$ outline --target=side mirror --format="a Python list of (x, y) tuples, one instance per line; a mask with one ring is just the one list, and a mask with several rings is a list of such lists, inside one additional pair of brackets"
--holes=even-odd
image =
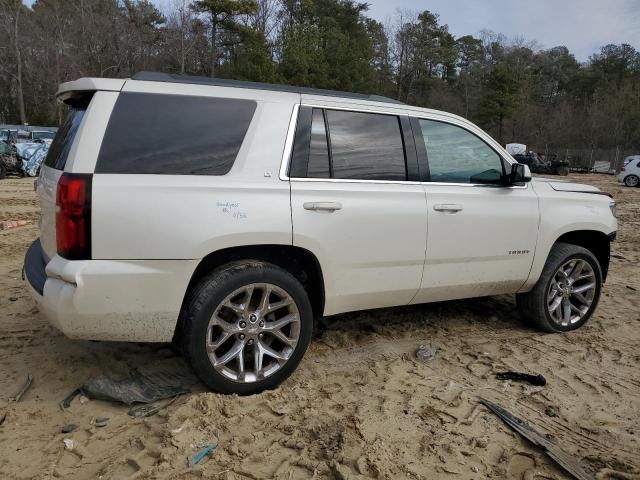
[(519, 163), (513, 163), (512, 166), (511, 172), (509, 176), (509, 184), (513, 185), (513, 184), (530, 182), (532, 177), (528, 165), (523, 164)]

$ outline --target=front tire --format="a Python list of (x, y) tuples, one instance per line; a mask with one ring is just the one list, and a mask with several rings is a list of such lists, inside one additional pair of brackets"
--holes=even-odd
[(210, 389), (222, 393), (233, 393), (247, 395), (274, 388), (287, 379), (299, 364), (311, 341), (313, 326), (312, 308), (307, 294), (300, 282), (288, 272), (272, 264), (251, 260), (228, 263), (217, 269), (203, 279), (191, 293), (183, 311), (181, 321), (181, 340), (183, 352), (196, 374)]
[(602, 286), (602, 272), (599, 262), (589, 250), (573, 244), (557, 243), (551, 250), (539, 280), (531, 291), (517, 296), (517, 303), (521, 316), (531, 324), (546, 332), (564, 332), (574, 330), (585, 324), (592, 315), (598, 303)]
[(629, 175), (625, 177), (624, 182), (626, 186), (631, 187), (636, 187), (640, 183), (640, 179), (638, 176), (634, 175)]

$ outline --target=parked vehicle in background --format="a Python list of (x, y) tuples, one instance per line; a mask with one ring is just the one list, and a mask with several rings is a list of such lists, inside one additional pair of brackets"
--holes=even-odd
[(640, 161), (640, 155), (632, 155), (624, 158), (623, 162), (623, 166), (625, 166), (629, 163), (633, 161)]
[(10, 141), (13, 138), (11, 130), (0, 130), (0, 179), (1, 179), (8, 175), (20, 174), (20, 163), (17, 158), (15, 144)]
[(217, 392), (248, 394), (277, 386), (295, 370), (310, 343), (315, 318), (358, 310), (500, 294), (516, 294), (522, 317), (546, 332), (566, 332), (583, 326), (595, 311), (609, 266), (610, 243), (617, 231), (613, 199), (593, 186), (531, 178), (528, 166), (517, 163), (498, 143), (469, 121), (448, 113), (409, 106), (382, 97), (196, 77), (141, 73), (130, 79), (85, 78), (61, 85), (57, 96), (71, 108), (54, 140), (36, 186), (41, 206), (40, 236), (26, 253), (24, 270), (28, 286), (44, 315), (70, 338), (177, 343), (203, 382)]
[(14, 129), (4, 129), (0, 130), (0, 141), (4, 141), (8, 143), (16, 143), (17, 139), (17, 133), (18, 131)]
[(51, 144), (55, 135), (55, 131), (45, 130), (31, 130), (30, 133), (30, 137), (32, 141), (41, 142)]
[(565, 176), (569, 175), (569, 162), (557, 160), (556, 155), (552, 155), (550, 159), (542, 158), (536, 153), (531, 151), (526, 154), (517, 154), (512, 157), (518, 162), (528, 166), (533, 173), (538, 173)]
[(57, 131), (57, 127), (29, 126), (0, 125), (0, 141), (4, 140), (14, 144), (19, 143), (41, 142), (51, 143)]
[(0, 179), (7, 175), (28, 176), (37, 176), (41, 165), (47, 155), (49, 146), (50, 146), (58, 128), (48, 127), (33, 127), (29, 126), (20, 128), (0, 128)]
[[(633, 187), (640, 185), (640, 156), (636, 156), (632, 157), (627, 157), (625, 160), (625, 165), (622, 169), (618, 176), (618, 181), (625, 184), (626, 186)], [(627, 158), (629, 161), (627, 162)]]
[(507, 151), (517, 162), (528, 166), (531, 172), (564, 176), (568, 175), (569, 171), (569, 163), (565, 161), (558, 161), (555, 154), (549, 158), (527, 149), (526, 144), (510, 143), (505, 146)]

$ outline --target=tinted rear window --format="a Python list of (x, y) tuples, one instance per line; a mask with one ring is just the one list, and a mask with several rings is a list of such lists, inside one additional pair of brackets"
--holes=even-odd
[(50, 147), (45, 161), (45, 165), (52, 168), (60, 170), (64, 170), (70, 150), (85, 112), (85, 108), (71, 108), (68, 113), (64, 122), (57, 132)]
[(102, 144), (95, 171), (97, 173), (224, 175), (231, 169), (243, 141), (256, 108), (256, 102), (251, 100), (137, 93), (121, 93), (114, 107)]

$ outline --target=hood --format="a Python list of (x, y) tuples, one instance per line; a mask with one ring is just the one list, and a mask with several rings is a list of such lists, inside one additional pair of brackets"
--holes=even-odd
[(597, 187), (590, 185), (571, 182), (563, 181), (559, 181), (556, 179), (537, 177), (532, 181), (539, 183), (547, 183), (552, 189), (556, 191), (576, 193), (588, 193), (610, 196), (610, 194), (602, 191)]

